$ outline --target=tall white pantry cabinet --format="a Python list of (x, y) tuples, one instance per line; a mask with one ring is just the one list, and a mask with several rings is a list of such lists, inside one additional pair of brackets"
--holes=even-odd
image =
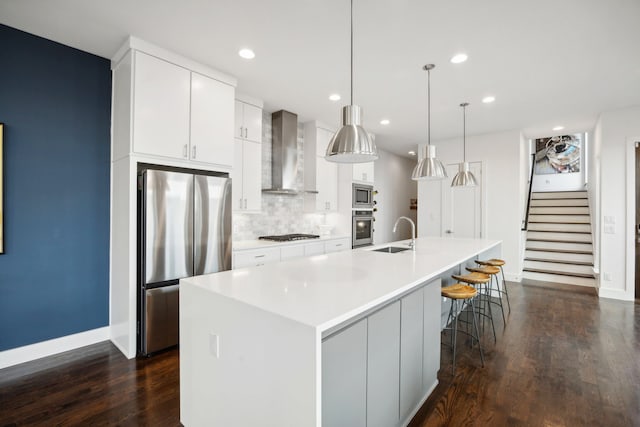
[(112, 59), (112, 131), (111, 188), (110, 307), (111, 341), (129, 358), (135, 357), (137, 324), (136, 242), (137, 228), (136, 213), (137, 171), (139, 163), (231, 173), (233, 167), (234, 107), (236, 79), (131, 36)]

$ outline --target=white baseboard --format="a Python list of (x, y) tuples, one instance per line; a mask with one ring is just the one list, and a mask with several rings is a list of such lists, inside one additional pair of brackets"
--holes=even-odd
[(634, 301), (634, 296), (633, 292), (629, 293), (624, 290), (599, 287), (598, 290), (598, 294), (600, 298), (604, 298), (621, 300), (626, 301)]
[(110, 326), (99, 328), (79, 333), (58, 338), (16, 348), (0, 352), (0, 369), (64, 352), (100, 342), (109, 340), (110, 336)]

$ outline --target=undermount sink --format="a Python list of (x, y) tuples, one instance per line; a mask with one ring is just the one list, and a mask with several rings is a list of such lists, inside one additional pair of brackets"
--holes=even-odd
[(407, 247), (401, 247), (387, 246), (380, 248), (372, 250), (374, 251), (386, 253), (394, 253), (401, 252), (411, 249)]

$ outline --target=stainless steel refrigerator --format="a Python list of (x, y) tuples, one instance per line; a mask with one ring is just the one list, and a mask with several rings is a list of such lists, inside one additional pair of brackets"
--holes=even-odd
[(231, 182), (227, 174), (211, 175), (194, 174), (184, 170), (157, 170), (141, 166), (139, 172), (138, 213), (138, 273), (140, 288), (138, 299), (138, 354), (146, 356), (177, 344), (179, 339), (178, 333), (179, 279), (231, 269)]

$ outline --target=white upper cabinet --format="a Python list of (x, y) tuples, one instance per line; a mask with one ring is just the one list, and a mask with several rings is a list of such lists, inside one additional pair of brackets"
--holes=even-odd
[(190, 84), (191, 74), (189, 70), (140, 52), (135, 52), (134, 78), (133, 139), (133, 151), (137, 153), (148, 154), (177, 158), (188, 158), (190, 115)]
[(232, 175), (233, 183), (233, 210), (247, 212), (259, 212), (261, 208), (262, 193), (261, 188), (262, 168), (261, 164), (262, 154), (262, 144), (246, 140), (235, 139), (234, 146), (234, 153), (235, 157)]
[(353, 164), (353, 181), (364, 182), (371, 184), (375, 183), (374, 182), (374, 162), (370, 162), (366, 163), (361, 163)]
[(191, 121), (190, 156), (192, 160), (203, 162), (233, 166), (233, 150), (230, 149), (233, 138), (232, 124), (234, 119), (231, 106), (234, 101), (234, 91), (233, 87), (197, 73), (192, 73), (191, 79)]
[(236, 100), (235, 103), (235, 137), (261, 143), (262, 141), (262, 108), (251, 104)]
[(233, 163), (233, 106), (235, 90), (233, 86), (227, 84), (142, 52), (136, 50), (133, 82), (133, 153), (144, 154), (232, 167)]
[(338, 210), (338, 164), (326, 161), (325, 158), (326, 149), (334, 133), (326, 128), (321, 127), (315, 122), (310, 122), (305, 124), (304, 133), (304, 155), (305, 163), (304, 168), (305, 192), (305, 210), (309, 212), (325, 212)]

